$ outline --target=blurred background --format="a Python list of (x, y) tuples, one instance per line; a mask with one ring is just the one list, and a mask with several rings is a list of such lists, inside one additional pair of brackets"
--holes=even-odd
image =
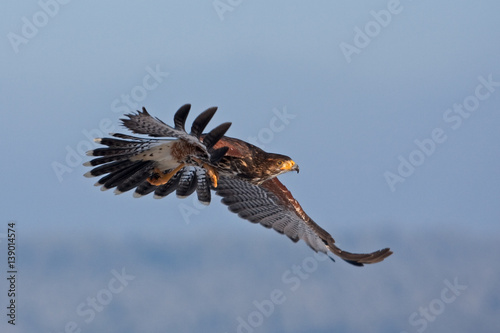
[[(142, 332), (304, 332), (498, 332), (500, 328), (500, 265), (496, 256), (500, 251), (500, 150), (500, 46), (499, 3), (495, 1), (460, 3), (453, 1), (373, 1), (369, 3), (227, 0), (146, 2), (35, 0), (0, 4), (1, 55), (0, 100), (2, 119), (0, 126), (2, 152), (0, 240), (0, 332), (94, 332), (99, 331)], [(289, 155), (300, 165), (301, 173), (280, 176), (308, 214), (334, 237), (341, 248), (355, 253), (391, 247), (395, 254), (382, 263), (362, 268), (317, 256), (302, 242), (295, 244), (282, 235), (238, 218), (215, 198), (207, 208), (191, 197), (183, 200), (170, 196), (158, 201), (149, 196), (134, 200), (130, 192), (117, 196), (94, 187), (95, 179), (84, 178), (85, 151), (96, 147), (91, 138), (125, 130), (118, 125), (122, 115), (145, 106), (150, 113), (171, 124), (174, 112), (186, 102), (193, 105), (191, 118), (212, 105), (220, 108), (209, 127), (230, 120), (233, 124), (227, 135), (247, 140), (269, 151)], [(16, 326), (8, 324), (9, 288), (7, 258), (8, 223), (16, 223)]]

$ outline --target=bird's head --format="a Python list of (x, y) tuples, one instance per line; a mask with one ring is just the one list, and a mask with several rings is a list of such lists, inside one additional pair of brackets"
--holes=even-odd
[(290, 171), (294, 171), (299, 172), (299, 166), (289, 157), (284, 155), (276, 154), (269, 154), (267, 158), (267, 163), (268, 169), (273, 176), (277, 176)]

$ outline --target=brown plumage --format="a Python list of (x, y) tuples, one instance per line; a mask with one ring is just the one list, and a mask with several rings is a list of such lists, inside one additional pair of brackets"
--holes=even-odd
[(305, 212), (289, 191), (276, 177), (284, 172), (299, 171), (298, 165), (288, 156), (266, 152), (250, 143), (223, 135), (230, 128), (230, 123), (221, 124), (206, 134), (201, 134), (215, 113), (216, 108), (207, 109), (194, 120), (190, 133), (185, 132), (185, 123), (191, 106), (183, 105), (174, 116), (174, 127), (169, 126), (157, 118), (153, 118), (145, 109), (134, 114), (127, 115), (128, 119), (122, 119), (124, 126), (134, 133), (147, 135), (155, 139), (148, 139), (120, 134), (113, 134), (114, 138), (95, 139), (100, 143), (108, 147), (89, 151), (88, 155), (99, 157), (83, 164), (96, 167), (84, 175), (88, 177), (105, 175), (96, 184), (103, 190), (116, 187), (115, 193), (119, 194), (135, 188), (134, 196), (141, 196), (154, 192), (156, 198), (164, 197), (176, 190), (177, 197), (186, 197), (196, 191), (199, 201), (208, 205), (211, 200), (211, 189), (222, 198), (222, 203), (228, 206), (230, 211), (251, 222), (260, 224), (286, 235), (295, 243), (302, 238), (315, 252), (332, 253), (354, 265), (360, 266), (381, 261), (393, 253), (388, 248), (366, 254), (355, 254), (338, 249), (331, 235), (313, 221)]
[[(261, 149), (247, 142), (234, 138), (223, 136), (213, 147), (220, 150), (223, 146), (229, 148), (225, 155), (215, 166), (219, 172), (226, 175), (243, 179), (253, 184), (258, 185), (269, 179), (277, 176), (282, 173), (290, 171), (299, 171), (299, 167), (290, 157), (280, 154), (268, 153)], [(286, 163), (290, 163), (290, 168), (282, 168)]]

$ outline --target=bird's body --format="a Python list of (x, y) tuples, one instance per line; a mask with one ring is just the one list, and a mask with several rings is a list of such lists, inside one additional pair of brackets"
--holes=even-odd
[(217, 169), (222, 175), (244, 179), (253, 184), (258, 185), (269, 179), (277, 176), (282, 173), (290, 171), (299, 171), (298, 166), (287, 156), (279, 154), (268, 153), (257, 147), (240, 139), (224, 136), (218, 142), (213, 148), (230, 147), (225, 155), (217, 164)]
[(266, 152), (250, 143), (224, 135), (229, 128), (230, 122), (219, 125), (207, 134), (201, 134), (217, 109), (210, 108), (198, 116), (193, 123), (189, 135), (184, 128), (190, 106), (186, 105), (178, 110), (174, 117), (175, 127), (171, 127), (160, 120), (149, 115), (145, 109), (122, 120), (124, 125), (134, 133), (147, 135), (155, 138), (142, 138), (121, 134), (112, 134), (115, 138), (100, 138), (95, 140), (108, 147), (87, 152), (90, 156), (100, 156), (83, 165), (96, 167), (84, 175), (88, 177), (105, 175), (96, 183), (103, 190), (115, 188), (115, 193), (119, 194), (135, 188), (134, 196), (138, 197), (154, 192), (155, 198), (162, 198), (175, 191), (178, 197), (187, 197), (196, 191), (199, 201), (208, 205), (211, 200), (211, 190), (215, 190), (229, 210), (250, 221), (275, 230), (286, 235), (295, 242), (302, 238), (314, 251), (326, 253), (330, 251), (350, 263), (358, 266), (381, 261), (392, 253), (388, 248), (367, 254), (355, 254), (343, 251), (336, 247), (334, 239), (309, 217), (287, 189), (276, 177), (282, 173), (299, 170), (297, 164), (288, 156)]

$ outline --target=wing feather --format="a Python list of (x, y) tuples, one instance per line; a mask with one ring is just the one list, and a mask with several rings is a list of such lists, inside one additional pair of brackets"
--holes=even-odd
[[(150, 193), (154, 191), (159, 187), (155, 185), (152, 185), (149, 181), (145, 180), (138, 185), (133, 195), (135, 197), (141, 197)], [(169, 183), (165, 184), (166, 185)]]
[(272, 228), (278, 232), (287, 235), (294, 243), (301, 239), (316, 252), (331, 252), (346, 261), (357, 266), (379, 262), (393, 253), (388, 248), (371, 253), (363, 254), (357, 254), (344, 251), (337, 247), (332, 236), (313, 221), (304, 211), (285, 186), (275, 177), (259, 185), (255, 185), (241, 179), (222, 176), (219, 179), (219, 185), (215, 193), (222, 197), (222, 203), (228, 206), (229, 211), (236, 213), (242, 218), (254, 223), (259, 223), (267, 228)]
[(136, 172), (125, 179), (118, 185), (115, 191), (115, 194), (120, 194), (128, 191), (134, 188), (144, 181), (150, 176), (153, 169), (153, 164), (150, 160), (149, 164), (147, 164), (141, 169)]
[(202, 168), (197, 167), (196, 170), (196, 174), (198, 182), (197, 185), (196, 190), (198, 199), (202, 204), (209, 205), (211, 201), (211, 195), (210, 182), (206, 174), (206, 170)]
[(181, 106), (175, 114), (174, 117), (174, 121), (175, 129), (182, 131), (185, 131), (185, 123), (188, 115), (191, 108), (191, 104), (186, 104), (182, 106)]
[[(231, 123), (225, 123), (214, 129), (215, 131), (210, 135), (211, 139), (208, 148), (200, 139), (201, 133), (205, 128), (216, 112), (217, 108), (210, 108), (201, 113), (193, 122), (190, 135), (184, 130), (185, 122), (191, 106), (185, 105), (176, 112), (174, 119), (174, 127), (170, 126), (159, 119), (150, 115), (144, 107), (141, 111), (137, 111), (137, 113), (127, 114), (128, 119), (125, 118), (121, 119), (123, 125), (134, 133), (147, 135), (151, 137), (177, 138), (185, 141), (199, 148), (206, 153), (210, 160), (215, 163), (223, 157), (228, 148), (222, 148), (214, 149), (212, 148), (216, 143), (230, 127)], [(134, 139), (134, 137), (125, 135), (114, 135), (117, 137)], [(103, 151), (109, 149), (102, 149)]]
[(197, 181), (196, 168), (190, 166), (182, 169), (182, 172), (179, 183), (176, 190), (176, 196), (180, 198), (185, 198), (192, 194), (196, 189), (197, 185)]
[(169, 195), (171, 193), (176, 190), (179, 183), (181, 179), (181, 176), (184, 171), (185, 167), (184, 169), (179, 170), (167, 183), (159, 186), (155, 189), (154, 198), (159, 199)]
[(195, 120), (194, 121), (191, 128), (191, 132), (190, 134), (198, 139), (199, 139), (202, 133), (214, 115), (217, 110), (217, 107), (211, 107), (199, 114)]

